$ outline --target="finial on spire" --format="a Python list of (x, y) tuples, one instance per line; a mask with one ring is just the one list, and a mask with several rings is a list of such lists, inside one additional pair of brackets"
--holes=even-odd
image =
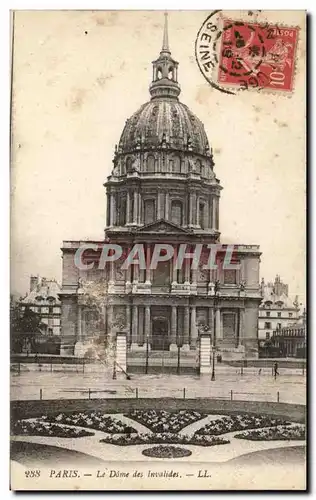
[(166, 52), (170, 54), (169, 44), (168, 37), (168, 14), (166, 11), (164, 14), (165, 18), (164, 23), (164, 27), (163, 40), (162, 51), (160, 52)]

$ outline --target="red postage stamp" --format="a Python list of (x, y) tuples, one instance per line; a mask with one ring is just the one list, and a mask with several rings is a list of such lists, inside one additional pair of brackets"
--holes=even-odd
[(272, 25), (264, 25), (234, 21), (224, 18), (220, 41), (218, 67), (218, 80), (221, 85), (236, 86), (247, 89), (252, 87), (264, 88), (279, 91), (291, 92), (293, 88), (293, 83), (295, 68), (295, 58), (298, 35), (298, 28)]

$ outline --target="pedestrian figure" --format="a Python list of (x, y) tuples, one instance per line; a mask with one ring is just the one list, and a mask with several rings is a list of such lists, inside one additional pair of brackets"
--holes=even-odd
[(258, 372), (258, 375), (261, 375), (261, 367)]
[(274, 373), (274, 377), (276, 380), (276, 376), (279, 375), (278, 368), (278, 364), (279, 363), (275, 362), (273, 367)]

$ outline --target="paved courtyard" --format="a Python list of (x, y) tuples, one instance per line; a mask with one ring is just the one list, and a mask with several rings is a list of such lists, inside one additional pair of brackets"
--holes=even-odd
[(59, 371), (35, 371), (35, 367), (25, 365), (28, 371), (21, 370), (20, 374), (11, 373), (11, 400), (36, 399), (49, 399), (116, 398), (143, 398), (153, 397), (196, 398), (201, 397), (239, 400), (248, 401), (265, 401), (302, 404), (306, 404), (306, 377), (301, 370), (289, 369), (280, 369), (280, 374), (275, 380), (270, 369), (262, 369), (260, 375), (258, 369), (253, 368), (245, 369), (242, 375), (240, 369), (224, 366), (216, 368), (216, 381), (211, 381), (211, 375), (196, 376), (182, 375), (132, 375), (130, 380), (122, 379), (112, 380), (112, 371), (101, 367), (97, 370), (88, 370), (84, 373), (78, 371), (66, 371), (59, 367)]

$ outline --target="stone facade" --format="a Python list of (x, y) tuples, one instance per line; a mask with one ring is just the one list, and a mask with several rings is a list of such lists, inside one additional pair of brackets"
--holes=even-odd
[(21, 311), (24, 311), (25, 307), (29, 307), (34, 312), (38, 314), (43, 325), (43, 334), (48, 335), (60, 335), (61, 313), (61, 303), (59, 298), (60, 286), (55, 279), (51, 279), (41, 278), (37, 276), (30, 276), (30, 289), (28, 294), (20, 302)]
[[(215, 174), (213, 157), (203, 125), (179, 99), (180, 89), (177, 78), (178, 64), (170, 55), (166, 24), (162, 49), (157, 60), (153, 62), (153, 80), (150, 86), (151, 100), (143, 106), (127, 121), (114, 156), (112, 173), (106, 180), (107, 206), (105, 239), (97, 242), (77, 241), (63, 241), (62, 323), (63, 352), (73, 353), (77, 342), (85, 342), (97, 335), (115, 338), (120, 330), (126, 333), (127, 349), (130, 354), (144, 350), (155, 351), (183, 351), (195, 353), (199, 346), (199, 329), (201, 325), (209, 331), (212, 344), (226, 358), (256, 357), (258, 344), (258, 308), (261, 298), (259, 283), (260, 252), (258, 245), (234, 245), (233, 260), (240, 266), (238, 270), (223, 269), (226, 246), (223, 244), (217, 255), (217, 269), (191, 268), (191, 262), (187, 258), (180, 270), (176, 268), (175, 259), (159, 262), (157, 269), (148, 268), (156, 244), (172, 244), (177, 256), (180, 245), (186, 244), (187, 252), (194, 249), (196, 244), (211, 245), (220, 244), (219, 215), (220, 183)], [(105, 269), (78, 270), (75, 264), (75, 252), (83, 245), (89, 246), (83, 256), (84, 264), (98, 262), (103, 248), (109, 242), (123, 247), (122, 261), (106, 263)], [(134, 264), (122, 270), (123, 259), (135, 244), (143, 245), (147, 265), (144, 269)], [(86, 283), (98, 290), (94, 305), (83, 299)], [(103, 320), (91, 328), (92, 308)], [(192, 355), (192, 364), (196, 364), (196, 357)]]
[(286, 328), (290, 325), (299, 321), (300, 311), (297, 297), (293, 301), (289, 296), (289, 292), (288, 285), (282, 282), (279, 275), (277, 275), (274, 281), (265, 283), (263, 278), (261, 282), (262, 296), (263, 298), (259, 308), (259, 318), (258, 329), (259, 343), (261, 347), (264, 346), (265, 342), (270, 340), (273, 334), (274, 330)]

